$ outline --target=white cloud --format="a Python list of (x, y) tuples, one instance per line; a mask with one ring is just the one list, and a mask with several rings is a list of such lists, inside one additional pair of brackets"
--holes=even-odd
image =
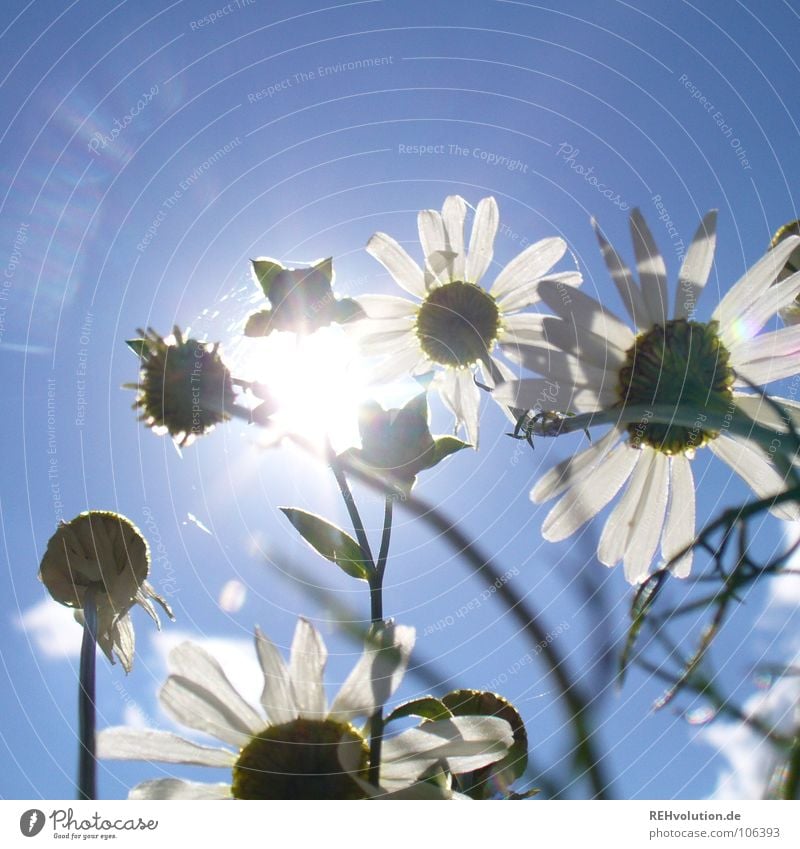
[(74, 658), (79, 656), (83, 632), (69, 609), (46, 597), (40, 602), (24, 611), (17, 619), (15, 624), (28, 635), (39, 652), (47, 658), (56, 659)]

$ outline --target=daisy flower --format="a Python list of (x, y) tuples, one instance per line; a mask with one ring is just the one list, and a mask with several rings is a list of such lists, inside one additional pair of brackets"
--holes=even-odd
[[(609, 504), (625, 485), (625, 491), (607, 520), (599, 542), (598, 559), (608, 567), (623, 561), (626, 579), (633, 585), (646, 579), (660, 542), (661, 555), (667, 563), (693, 541), (695, 534), (695, 490), (690, 461), (699, 447), (705, 446), (745, 480), (760, 498), (775, 496), (786, 488), (782, 477), (763, 451), (727, 432), (704, 427), (709, 411), (730, 421), (738, 409), (767, 426), (775, 426), (776, 415), (760, 396), (736, 391), (741, 386), (766, 383), (800, 373), (800, 327), (760, 333), (769, 320), (800, 292), (800, 273), (772, 285), (800, 240), (790, 236), (770, 251), (727, 292), (706, 323), (694, 320), (695, 308), (709, 275), (715, 246), (716, 213), (708, 213), (695, 234), (680, 271), (672, 318), (668, 320), (666, 267), (643, 218), (637, 210), (630, 217), (639, 282), (595, 226), (603, 257), (633, 324), (633, 328), (580, 290), (560, 291), (551, 283), (542, 283), (538, 294), (556, 316), (541, 317), (544, 345), (523, 349), (524, 364), (550, 379), (515, 380), (494, 391), (497, 401), (525, 409), (533, 409), (545, 390), (557, 389), (557, 410), (589, 413), (627, 405), (667, 404), (697, 411), (693, 427), (655, 423), (646, 415), (639, 422), (615, 427), (594, 445), (550, 470), (534, 487), (530, 497), (538, 504), (560, 497), (543, 522), (543, 537), (553, 542), (566, 539)], [(684, 578), (691, 570), (691, 550), (671, 565), (674, 573)], [(784, 502), (771, 512), (784, 519), (798, 519), (798, 505)]]
[[(493, 384), (513, 377), (513, 372), (496, 357), (498, 349), (516, 361), (518, 349), (539, 338), (536, 316), (520, 312), (538, 299), (536, 285), (564, 255), (567, 243), (557, 237), (544, 239), (526, 248), (499, 273), (488, 291), (479, 285), (490, 266), (499, 217), (497, 204), (493, 196), (482, 199), (476, 208), (468, 248), (463, 237), (468, 203), (456, 194), (445, 199), (442, 211), (422, 210), (418, 217), (418, 229), (425, 260), (422, 269), (395, 239), (381, 232), (372, 235), (366, 250), (383, 264), (398, 285), (418, 301), (392, 296), (363, 296), (356, 298), (368, 317), (357, 325), (363, 354), (388, 357), (376, 370), (375, 379), (388, 381), (406, 374), (436, 373), (433, 384), (455, 417), (457, 428), (464, 425), (469, 441), (477, 447), (480, 392), (473, 378), (479, 368), (484, 381)], [(571, 286), (580, 284), (580, 273), (574, 271), (549, 275), (549, 279)]]
[[(131, 790), (130, 799), (353, 799), (375, 795), (376, 789), (368, 786), (369, 746), (364, 733), (352, 724), (352, 719), (371, 716), (396, 692), (406, 669), (415, 638), (413, 628), (390, 624), (379, 633), (377, 646), (366, 649), (329, 707), (322, 678), (328, 652), (319, 633), (307, 620), (298, 620), (287, 666), (276, 646), (256, 628), (254, 645), (265, 678), (261, 701), (265, 717), (248, 704), (232, 686), (220, 665), (198, 645), (186, 642), (170, 652), (171, 672), (158, 698), (169, 715), (185, 726), (215, 737), (233, 748), (214, 748), (197, 744), (169, 732), (121, 727), (106, 729), (97, 736), (98, 757), (156, 761), (232, 769), (230, 783), (198, 783), (169, 778), (144, 782)], [(381, 794), (407, 794), (420, 776), (445, 762), (451, 772), (465, 772), (501, 760), (514, 741), (509, 723), (495, 717), (469, 716), (429, 722), (383, 740), (380, 776)]]

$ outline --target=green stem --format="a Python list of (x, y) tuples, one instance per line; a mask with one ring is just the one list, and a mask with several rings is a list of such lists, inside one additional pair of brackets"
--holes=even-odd
[(84, 626), (80, 657), (79, 688), (79, 758), (77, 791), (79, 800), (93, 800), (97, 798), (95, 740), (96, 718), (95, 698), (96, 678), (97, 610), (93, 592), (90, 588), (86, 593), (83, 610)]
[(329, 463), (339, 488), (351, 521), (364, 562), (368, 564), (373, 574), (376, 569), (370, 546), (360, 514), (346, 478), (340, 458), (335, 455), (330, 446), (328, 450)]
[[(377, 564), (370, 581), (371, 613), (373, 625), (383, 623), (383, 601), (382, 597), (383, 581), (388, 555), (391, 536), (394, 497), (386, 494), (385, 501), (384, 523)], [(369, 781), (375, 787), (380, 787), (380, 768), (383, 736), (384, 730), (383, 705), (379, 705), (370, 722), (370, 754)]]

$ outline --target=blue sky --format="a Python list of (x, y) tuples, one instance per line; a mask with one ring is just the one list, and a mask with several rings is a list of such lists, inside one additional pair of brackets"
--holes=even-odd
[[(528, 243), (555, 234), (567, 239), (590, 293), (620, 311), (588, 221), (593, 216), (629, 260), (627, 210), (639, 205), (652, 226), (674, 284), (683, 251), (704, 212), (719, 208), (718, 256), (698, 315), (706, 319), (719, 297), (763, 252), (777, 226), (798, 217), (792, 190), (800, 181), (796, 124), (798, 15), (789, 3), (587, 2), (289, 2), (74, 2), (68, 5), (8, 0), (0, 42), (3, 105), (0, 353), (6, 385), (3, 439), (0, 653), (7, 682), (0, 689), (0, 746), (7, 756), (0, 791), (2, 798), (70, 797), (75, 751), (78, 625), (47, 599), (35, 573), (55, 522), (89, 508), (122, 511), (163, 547), (152, 581), (169, 595), (179, 620), (159, 634), (135, 613), (139, 653), (131, 676), (100, 662), (100, 725), (134, 721), (171, 727), (155, 700), (169, 646), (184, 637), (208, 639), (254, 699), (259, 688), (250, 643), (255, 623), (286, 647), (299, 614), (319, 624), (332, 646), (330, 684), (343, 680), (357, 648), (335, 628), (341, 605), (366, 616), (366, 593), (318, 559), (293, 535), (277, 508), (288, 503), (346, 521), (326, 472), (291, 448), (263, 451), (250, 429), (234, 422), (182, 453), (142, 428), (131, 408), (137, 364), (123, 342), (145, 325), (167, 333), (175, 323), (232, 347), (255, 295), (247, 259), (262, 254), (293, 263), (334, 256), (338, 291), (349, 296), (391, 290), (391, 280), (362, 248), (377, 229), (393, 234), (419, 260), (415, 213), (457, 192), (474, 206), (485, 195), (497, 197), (503, 226), (495, 245), (495, 273)], [(560, 647), (596, 699), (595, 719), (619, 797), (703, 798), (713, 792), (727, 762), (677, 710), (649, 711), (662, 686), (636, 673), (618, 693), (600, 656), (622, 635), (630, 592), (619, 571), (606, 571), (592, 556), (599, 523), (561, 546), (541, 541), (542, 512), (527, 495), (535, 478), (582, 443), (575, 436), (529, 448), (506, 439), (503, 414), (486, 403), (480, 451), (459, 454), (422, 480), (419, 489), (494, 554), (501, 571), (542, 612)], [(569, 776), (567, 733), (553, 685), (496, 596), (459, 618), (456, 613), (486, 589), (430, 531), (399, 512), (386, 593), (386, 612), (417, 628), (419, 654), (450, 674), (451, 686), (500, 687), (526, 718), (535, 762)], [(755, 663), (791, 657), (796, 649), (780, 636), (789, 615), (761, 589), (752, 592), (714, 656), (725, 686), (750, 695)], [(700, 453), (695, 462), (700, 520), (748, 497), (745, 487)], [(153, 776), (153, 767), (105, 764), (101, 793), (118, 798), (132, 782)], [(755, 542), (766, 555), (782, 544), (782, 528), (768, 519)], [(364, 494), (371, 529), (377, 529), (381, 509)], [(444, 433), (450, 420), (434, 403), (434, 428)], [(402, 695), (418, 694), (425, 686), (409, 674)], [(580, 798), (587, 787), (577, 780), (567, 792)]]

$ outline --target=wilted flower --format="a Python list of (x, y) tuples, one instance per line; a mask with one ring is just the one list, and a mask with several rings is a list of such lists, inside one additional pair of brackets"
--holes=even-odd
[(332, 287), (334, 275), (331, 258), (322, 259), (306, 268), (294, 269), (286, 268), (276, 260), (268, 258), (252, 260), (253, 274), (270, 303), (271, 308), (258, 311), (249, 316), (245, 329), (245, 335), (253, 337), (267, 336), (274, 331), (288, 331), (306, 335), (334, 323), (341, 324), (363, 315), (363, 311), (354, 300), (347, 298), (336, 299)]
[(75, 610), (78, 621), (90, 593), (97, 612), (97, 642), (112, 664), (116, 655), (128, 673), (132, 668), (134, 649), (134, 632), (129, 613), (132, 606), (138, 603), (161, 628), (159, 619), (150, 598), (159, 603), (170, 618), (174, 618), (170, 607), (147, 582), (150, 559), (147, 542), (135, 525), (122, 515), (106, 511), (91, 511), (80, 514), (68, 523), (61, 523), (49, 542), (40, 566), (39, 578), (56, 601)]
[[(351, 724), (358, 717), (370, 717), (397, 690), (406, 669), (414, 641), (414, 629), (392, 624), (380, 627), (374, 647), (367, 647), (330, 706), (327, 702), (323, 678), (328, 653), (319, 632), (304, 619), (298, 621), (287, 666), (276, 646), (256, 628), (256, 650), (265, 681), (261, 701), (266, 718), (253, 709), (231, 685), (220, 665), (199, 646), (186, 642), (169, 654), (173, 671), (158, 696), (165, 709), (178, 723), (216, 737), (233, 748), (212, 748), (194, 743), (167, 732), (123, 727), (107, 729), (98, 735), (98, 756), (126, 760), (146, 760), (232, 769), (230, 783), (211, 784), (170, 778), (147, 781), (131, 790), (131, 799), (355, 799), (375, 795), (367, 783), (370, 750), (364, 731)], [(509, 723), (496, 717), (468, 716), (429, 722), (383, 740), (380, 774), (381, 793), (406, 793), (429, 770), (443, 762), (455, 773), (481, 768), (504, 757), (513, 741)]]
[(144, 337), (126, 343), (141, 357), (141, 370), (138, 384), (127, 384), (126, 388), (136, 389), (139, 393), (133, 407), (142, 410), (140, 418), (156, 432), (170, 434), (181, 447), (186, 446), (221, 422), (229, 419), (234, 405), (234, 395), (231, 375), (218, 354), (219, 345), (184, 337), (176, 326), (171, 337), (163, 338), (153, 330), (139, 331)]
[(425, 393), (415, 397), (402, 408), (385, 411), (377, 402), (369, 402), (360, 407), (359, 426), (362, 445), (360, 449), (350, 449), (344, 453), (347, 457), (398, 487), (402, 492), (408, 492), (413, 487), (417, 474), (436, 465), (448, 456), (469, 445), (452, 436), (433, 437), (429, 428), (429, 412)]

